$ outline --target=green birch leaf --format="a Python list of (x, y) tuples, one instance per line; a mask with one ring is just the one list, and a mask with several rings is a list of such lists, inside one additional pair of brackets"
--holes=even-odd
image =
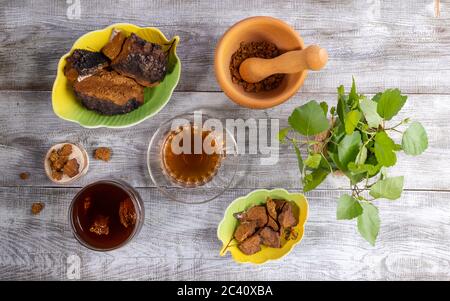
[(383, 92), (378, 102), (377, 110), (378, 114), (386, 120), (391, 120), (401, 109), (407, 100), (407, 96), (401, 95), (401, 91), (398, 89), (388, 89), (384, 92)]
[(380, 98), (381, 98), (382, 92), (380, 92), (376, 94), (372, 97), (372, 101), (376, 102), (377, 104)]
[(339, 199), (336, 216), (338, 220), (347, 220), (352, 219), (362, 214), (363, 213), (363, 209), (358, 200), (351, 196), (346, 194), (343, 194)]
[(317, 169), (311, 173), (306, 176), (305, 177), (304, 181), (304, 185), (303, 189), (305, 193), (314, 189), (322, 183), (330, 172), (329, 170), (321, 169)]
[(361, 205), (363, 209), (363, 213), (358, 216), (357, 223), (358, 229), (361, 236), (367, 240), (372, 246), (374, 245), (379, 232), (380, 226), (380, 220), (377, 207), (370, 203), (362, 202)]
[(369, 164), (364, 164), (358, 165), (353, 162), (350, 162), (348, 166), (348, 169), (354, 174), (368, 173), (369, 176), (373, 176), (374, 175), (380, 170), (380, 166), (376, 166)]
[(372, 197), (376, 198), (383, 198), (391, 200), (395, 200), (400, 198), (403, 190), (404, 178), (403, 176), (396, 177), (386, 178), (375, 183), (371, 188), (369, 193)]
[(294, 143), (291, 144), (294, 146), (294, 147), (296, 154), (298, 162), (298, 167), (301, 175), (303, 175), (304, 164), (303, 161), (300, 150), (296, 144)]
[(353, 133), (361, 118), (361, 112), (357, 110), (353, 110), (348, 113), (345, 118), (345, 127), (346, 135), (347, 133), (349, 135)]
[(346, 135), (341, 141), (338, 146), (338, 158), (340, 163), (344, 167), (342, 171), (347, 171), (347, 167), (350, 162), (354, 162), (359, 152), (361, 144), (361, 137), (360, 132), (356, 131), (350, 135)]
[(364, 164), (367, 158), (367, 148), (364, 146), (363, 145), (359, 152), (355, 160), (355, 163), (358, 165)]
[(307, 166), (314, 169), (318, 168), (322, 158), (321, 154), (312, 154), (314, 155), (309, 155), (305, 161), (304, 162), (306, 165)]
[(337, 108), (336, 108), (338, 116), (342, 123), (344, 123), (346, 114), (349, 110), (347, 106), (344, 86), (342, 86), (342, 85), (338, 87), (338, 99)]
[(320, 106), (322, 109), (326, 117), (328, 113), (328, 105), (327, 103), (323, 101), (324, 102), (320, 102)]
[(290, 116), (288, 120), (289, 125), (295, 130), (301, 134), (305, 136), (309, 136), (317, 134), (323, 132), (329, 128), (329, 123), (321, 107), (316, 101), (313, 100), (301, 106), (296, 108)]
[(416, 156), (422, 153), (427, 149), (428, 145), (428, 139), (427, 134), (423, 126), (418, 122), (413, 122), (407, 129), (403, 134), (402, 141), (402, 147), (405, 153), (407, 154)]
[(373, 128), (377, 128), (381, 124), (383, 119), (381, 117), (377, 112), (377, 103), (371, 100), (365, 99), (360, 103), (360, 107), (369, 126), (369, 127)]
[(291, 129), (290, 127), (286, 127), (288, 128), (284, 128), (279, 131), (277, 137), (280, 142), (284, 142), (285, 139), (287, 135)]
[(359, 100), (358, 93), (357, 95), (355, 80), (353, 76), (352, 79), (352, 86), (350, 91), (349, 96), (348, 102), (351, 107)]
[(393, 141), (386, 133), (387, 132), (382, 131), (382, 132), (377, 133), (374, 139), (375, 140), (374, 149), (376, 158), (378, 162), (382, 165), (387, 167), (395, 165), (396, 161), (396, 155), (394, 151), (395, 147), (395, 143)]

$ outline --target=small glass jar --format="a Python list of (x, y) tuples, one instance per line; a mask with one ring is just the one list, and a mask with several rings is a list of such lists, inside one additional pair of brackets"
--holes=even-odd
[(83, 246), (96, 251), (110, 251), (124, 246), (130, 242), (141, 230), (144, 220), (144, 206), (141, 197), (135, 189), (126, 183), (120, 180), (101, 180), (90, 184), (81, 189), (75, 196), (71, 203), (68, 216), (72, 231), (75, 237)]

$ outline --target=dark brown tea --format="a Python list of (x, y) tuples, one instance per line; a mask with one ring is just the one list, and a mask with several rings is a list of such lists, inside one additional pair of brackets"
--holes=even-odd
[[(222, 156), (217, 140), (212, 136), (210, 131), (199, 130), (192, 126), (187, 126), (170, 132), (167, 136), (162, 147), (162, 158), (163, 168), (166, 174), (175, 181), (186, 186), (197, 186), (202, 185), (210, 181), (216, 174), (221, 162)], [(183, 131), (187, 131), (187, 138), (190, 139), (189, 143), (188, 152), (184, 152), (174, 151), (172, 143), (178, 134)], [(183, 138), (174, 144), (183, 149), (184, 139)], [(197, 152), (194, 146), (196, 142), (201, 143)], [(206, 152), (203, 145), (209, 146), (210, 150)]]
[(96, 249), (113, 249), (123, 244), (135, 231), (136, 226), (140, 217), (137, 209), (132, 199), (133, 196), (118, 184), (104, 181), (92, 184), (79, 193), (73, 203), (71, 216), (73, 227), (78, 239), (87, 245)]

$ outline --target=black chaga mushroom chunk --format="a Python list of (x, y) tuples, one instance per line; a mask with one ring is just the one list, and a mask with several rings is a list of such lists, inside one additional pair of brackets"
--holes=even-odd
[(236, 229), (234, 236), (238, 242), (242, 242), (243, 241), (255, 233), (256, 227), (256, 223), (255, 221), (251, 221), (249, 222), (242, 222)]
[(268, 227), (264, 227), (259, 233), (263, 245), (274, 248), (279, 248), (281, 247), (281, 243), (280, 234), (277, 232)]
[(282, 228), (286, 228), (296, 226), (298, 222), (297, 221), (294, 215), (292, 205), (288, 202), (285, 203), (282, 210), (278, 217), (278, 221), (280, 225)]
[(256, 234), (248, 238), (238, 245), (238, 247), (244, 254), (249, 255), (255, 254), (261, 250), (261, 249), (260, 245), (261, 241), (260, 235)]
[(66, 58), (67, 63), (64, 69), (64, 73), (68, 79), (72, 82), (76, 81), (79, 77), (83, 77), (91, 75), (102, 69), (103, 69), (109, 65), (109, 61), (107, 57), (101, 53), (82, 49), (75, 49), (71, 55)]
[(242, 213), (238, 213), (234, 215), (240, 222), (246, 222), (255, 221), (258, 228), (265, 226), (268, 220), (267, 212), (265, 206), (255, 206), (250, 208), (246, 211)]
[(74, 87), (74, 92), (77, 97), (86, 108), (97, 111), (99, 113), (105, 115), (125, 114), (134, 110), (144, 103), (144, 88), (132, 79), (121, 75), (116, 72), (102, 71), (94, 75), (88, 77), (80, 81), (75, 82)]
[(111, 64), (112, 68), (123, 75), (135, 79), (140, 85), (152, 87), (158, 84), (165, 76), (167, 71), (168, 57), (168, 52), (163, 50), (161, 46), (147, 41), (132, 33), (125, 41), (119, 54), (114, 59)]

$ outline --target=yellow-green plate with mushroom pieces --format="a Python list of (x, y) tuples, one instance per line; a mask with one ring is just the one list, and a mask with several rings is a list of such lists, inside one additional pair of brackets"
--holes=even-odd
[[(141, 27), (131, 24), (121, 23), (119, 24), (114, 24), (103, 29), (89, 32), (79, 38), (73, 45), (70, 51), (59, 60), (56, 79), (53, 86), (52, 95), (52, 104), (55, 114), (62, 119), (77, 123), (84, 127), (89, 128), (105, 127), (112, 128), (121, 128), (133, 126), (157, 114), (169, 101), (173, 92), (179, 81), (181, 70), (181, 63), (176, 53), (176, 49), (180, 38), (176, 36), (169, 41), (161, 31), (156, 28), (150, 27)], [(68, 84), (68, 80), (64, 74), (64, 68), (66, 64), (66, 58), (76, 49), (84, 49), (92, 51), (99, 51), (106, 45), (110, 38), (113, 29), (117, 29), (128, 35), (134, 33), (144, 40), (161, 45), (169, 51), (167, 72), (163, 80), (156, 87), (146, 87), (144, 91), (144, 104), (129, 113), (118, 115), (109, 116), (100, 114), (92, 110), (86, 109), (75, 96), (72, 87)]]
[[(219, 255), (223, 256), (230, 252), (234, 260), (239, 263), (245, 263), (262, 264), (270, 260), (277, 260), (289, 254), (292, 250), (303, 238), (305, 225), (308, 215), (308, 203), (304, 195), (300, 193), (291, 193), (283, 189), (276, 189), (270, 190), (260, 189), (252, 192), (245, 196), (238, 198), (231, 203), (226, 210), (223, 218), (218, 227), (217, 234), (219, 239), (222, 243), (222, 248)], [(235, 213), (242, 212), (253, 206), (265, 204), (268, 197), (275, 199), (283, 199), (291, 202), (293, 206), (293, 211), (298, 223), (293, 229), (296, 233), (295, 237), (288, 240), (282, 241), (282, 248), (273, 248), (261, 246), (261, 251), (251, 255), (247, 255), (240, 251), (237, 246), (237, 242), (234, 238), (234, 234), (235, 230), (238, 225), (238, 221), (234, 216)]]

